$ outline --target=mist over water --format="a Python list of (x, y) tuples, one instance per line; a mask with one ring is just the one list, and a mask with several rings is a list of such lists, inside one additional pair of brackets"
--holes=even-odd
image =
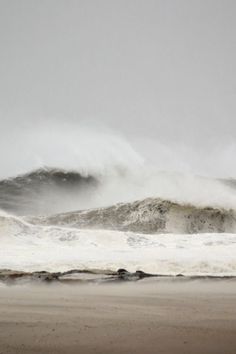
[[(12, 180), (10, 205), (17, 204), (14, 210), (19, 214), (45, 214), (107, 206), (120, 202), (127, 202), (142, 199), (149, 197), (167, 199), (175, 202), (203, 206), (226, 208), (236, 208), (236, 190), (233, 186), (215, 178), (197, 176), (189, 172), (183, 167), (176, 171), (170, 169), (166, 171), (160, 170), (152, 159), (148, 159), (137, 152), (126, 138), (106, 128), (101, 128), (64, 124), (59, 127), (49, 122), (48, 127), (42, 126), (35, 130), (29, 127), (12, 133), (11, 138), (5, 138), (1, 143), (0, 157), (2, 161), (1, 179)], [(5, 191), (5, 184), (1, 184), (1, 199), (6, 198)], [(70, 173), (77, 174), (77, 182), (73, 181), (72, 186)], [(57, 171), (63, 174), (55, 180), (52, 171)], [(173, 168), (178, 162), (177, 157), (173, 155)], [(40, 171), (42, 168), (45, 175), (39, 173), (35, 178), (34, 171)], [(26, 174), (24, 178), (14, 180), (15, 176)], [(4, 157), (8, 148), (7, 158)], [(11, 211), (11, 206), (7, 209)], [(157, 148), (156, 155), (159, 153)]]
[(56, 168), (73, 171), (78, 171), (84, 176), (92, 175), (101, 176), (117, 173), (121, 173), (129, 168), (130, 170), (134, 166), (142, 165), (143, 160), (134, 150), (126, 140), (119, 135), (103, 127), (86, 127), (82, 125), (64, 124), (58, 124), (55, 122), (48, 122), (46, 126), (38, 124), (36, 128), (29, 126), (19, 129), (13, 130), (9, 136), (5, 135), (1, 141), (0, 157), (2, 158), (1, 178), (12, 177), (21, 174), (29, 172), (42, 167)]

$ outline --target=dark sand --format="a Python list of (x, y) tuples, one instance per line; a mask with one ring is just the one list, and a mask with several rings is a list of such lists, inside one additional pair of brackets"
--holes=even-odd
[(186, 354), (236, 354), (236, 280), (186, 281), (182, 280), (168, 281), (163, 280), (155, 281), (148, 280), (135, 283), (108, 285), (68, 285), (62, 284), (42, 285), (20, 285), (8, 286), (0, 284), (0, 354), (37, 353), (43, 354), (98, 353), (103, 354), (124, 353), (147, 354), (151, 353)]

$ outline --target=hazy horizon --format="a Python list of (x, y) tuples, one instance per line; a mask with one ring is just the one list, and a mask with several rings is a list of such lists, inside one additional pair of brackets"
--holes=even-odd
[[(0, 118), (1, 122), (0, 137), (0, 158), (2, 162), (2, 174), (6, 175), (15, 169), (21, 171), (29, 156), (20, 152), (31, 151), (33, 166), (42, 158), (35, 145), (44, 147), (45, 131), (51, 133), (51, 144), (47, 144), (48, 156), (54, 155), (59, 161), (58, 152), (64, 146), (59, 139), (65, 125), (69, 127), (65, 133), (65, 140), (70, 140), (70, 132), (78, 131), (78, 137), (86, 126), (89, 142), (95, 131), (110, 131), (111, 135), (124, 137), (138, 154), (161, 170), (172, 170), (209, 176), (236, 177), (236, 166), (234, 162), (236, 151), (236, 125), (235, 121), (236, 107), (236, 76), (235, 72), (236, 52), (235, 38), (236, 28), (236, 2), (228, 0), (181, 0), (177, 1), (159, 0), (121, 0), (117, 1), (101, 0), (97, 1), (87, 0), (43, 0), (36, 2), (28, 0), (0, 0), (0, 40), (1, 46), (0, 69)], [(76, 149), (82, 149), (79, 140)]]

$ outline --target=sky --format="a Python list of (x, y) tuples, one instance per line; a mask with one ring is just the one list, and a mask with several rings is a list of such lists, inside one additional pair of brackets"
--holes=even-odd
[(17, 144), (17, 139), (23, 139), (22, 130), (27, 130), (27, 134), (44, 129), (61, 130), (65, 123), (80, 130), (80, 125), (109, 130), (124, 137), (146, 159), (162, 170), (175, 170), (210, 176), (236, 177), (236, 66), (236, 2), (232, 0), (39, 0), (0, 0), (0, 160), (8, 159), (3, 153), (12, 153), (9, 164), (14, 164), (14, 148)]

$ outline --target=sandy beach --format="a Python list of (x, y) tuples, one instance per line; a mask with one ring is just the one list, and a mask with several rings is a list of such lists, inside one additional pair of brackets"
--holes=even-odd
[(121, 283), (113, 285), (45, 284), (29, 284), (8, 286), (0, 283), (0, 354), (32, 353), (49, 354), (73, 354), (77, 353), (86, 354), (94, 353), (107, 354), (133, 353), (200, 354), (236, 354), (236, 280), (172, 281), (161, 280), (156, 281), (145, 280), (135, 283)]

